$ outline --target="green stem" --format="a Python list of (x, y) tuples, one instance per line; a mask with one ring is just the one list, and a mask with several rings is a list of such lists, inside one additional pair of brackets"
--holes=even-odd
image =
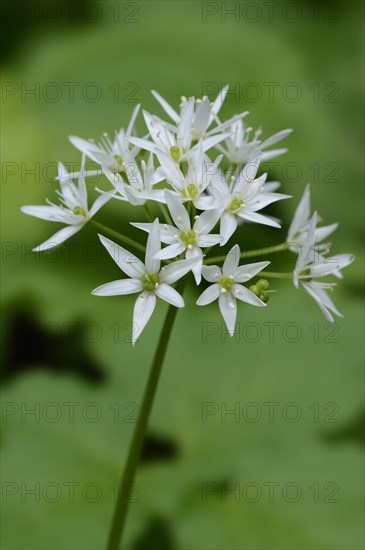
[[(120, 545), (128, 510), (129, 501), (131, 486), (133, 482), (138, 464), (152, 406), (157, 387), (160, 374), (167, 348), (177, 311), (176, 307), (169, 305), (160, 337), (154, 357), (144, 393), (138, 419), (133, 436), (127, 459), (118, 492), (118, 496), (107, 546), (107, 550), (118, 550)], [(186, 277), (178, 282), (176, 289), (182, 293), (185, 285)]]
[[(288, 243), (285, 242), (277, 245), (260, 249), (241, 252), (240, 257), (241, 259), (261, 256), (265, 254), (271, 254), (279, 252), (288, 249)], [(209, 265), (219, 262), (223, 262), (226, 257), (222, 255), (211, 258), (208, 258), (204, 264)]]
[(146, 202), (143, 206), (144, 209), (146, 213), (147, 217), (148, 218), (149, 222), (153, 223), (154, 219)]
[(139, 243), (128, 237), (92, 219), (91, 218), (90, 223), (100, 231), (112, 237), (117, 239), (125, 244), (129, 245), (142, 252), (145, 252), (145, 247)]
[(173, 221), (165, 204), (159, 202), (158, 204), (161, 211), (164, 217), (164, 220), (170, 225), (174, 225)]
[(259, 274), (261, 278), (261, 276), (271, 278), (290, 279), (292, 279), (293, 275), (293, 273), (291, 272), (275, 272), (265, 271), (261, 271)]

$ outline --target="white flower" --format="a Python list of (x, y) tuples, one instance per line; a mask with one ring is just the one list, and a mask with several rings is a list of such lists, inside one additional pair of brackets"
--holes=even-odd
[(154, 189), (154, 186), (165, 178), (165, 174), (160, 167), (155, 169), (153, 161), (153, 154), (150, 153), (147, 165), (143, 159), (141, 162), (141, 170), (136, 162), (123, 163), (122, 167), (128, 181), (128, 183), (125, 182), (121, 174), (105, 168), (102, 170), (117, 192), (113, 197), (120, 200), (127, 201), (131, 204), (136, 206), (145, 204), (147, 200), (153, 200), (165, 203), (164, 192), (162, 189)]
[(179, 195), (182, 202), (186, 202), (191, 201), (198, 209), (203, 210), (213, 209), (220, 206), (213, 196), (209, 196), (204, 193), (210, 184), (218, 169), (219, 164), (222, 158), (221, 154), (213, 163), (203, 151), (202, 141), (200, 141), (191, 153), (188, 159), (188, 166), (186, 176), (181, 170), (179, 164), (174, 161), (171, 156), (161, 153), (158, 155), (161, 166), (168, 182), (177, 194)]
[[(310, 223), (310, 185), (308, 184), (305, 189), (305, 190), (296, 210), (289, 228), (287, 238), (287, 242), (292, 250), (298, 253), (300, 249), (296, 245), (302, 246), (307, 236)], [(337, 222), (336, 223), (318, 228), (316, 226), (315, 231), (314, 242), (319, 243), (328, 237), (338, 226)], [(326, 243), (319, 248), (323, 249), (327, 247)]]
[[(162, 153), (168, 155), (176, 162), (181, 162), (187, 159), (194, 149), (191, 132), (188, 126), (182, 125), (178, 129), (168, 123), (163, 121), (156, 116), (154, 116), (143, 110), (144, 118), (150, 135), (153, 141), (152, 142), (145, 138), (130, 137), (129, 142), (140, 148), (153, 152), (158, 156)], [(202, 140), (202, 149), (205, 152), (227, 137), (228, 133), (205, 137)], [(192, 110), (194, 103), (188, 103), (186, 109)]]
[(338, 277), (342, 277), (340, 270), (348, 266), (354, 261), (355, 257), (350, 254), (341, 254), (326, 258), (316, 247), (316, 234), (317, 214), (314, 213), (310, 222), (306, 236), (293, 273), (293, 281), (296, 288), (303, 287), (306, 291), (317, 303), (325, 316), (331, 322), (335, 322), (331, 312), (339, 316), (342, 316), (337, 309), (327, 294), (325, 290), (332, 290), (336, 284), (315, 281), (314, 279), (318, 277), (320, 278), (329, 275), (334, 275)]
[(91, 294), (102, 296), (109, 296), (130, 294), (140, 292), (135, 304), (133, 318), (134, 328), (131, 342), (134, 344), (149, 320), (155, 308), (156, 302), (156, 296), (179, 308), (184, 307), (184, 301), (181, 295), (170, 285), (174, 283), (190, 271), (198, 260), (194, 259), (177, 261), (161, 268), (159, 260), (155, 258), (156, 253), (160, 250), (161, 246), (158, 223), (155, 221), (148, 237), (146, 253), (145, 264), (135, 256), (109, 239), (99, 235), (100, 240), (120, 269), (131, 278), (119, 280), (104, 284), (93, 290)]
[(54, 234), (52, 237), (33, 249), (33, 251), (41, 251), (46, 249), (50, 249), (57, 246), (81, 230), (86, 223), (97, 213), (104, 204), (110, 200), (111, 196), (106, 194), (98, 197), (90, 209), (88, 207), (88, 203), (87, 190), (84, 176), (85, 156), (83, 155), (77, 187), (68, 177), (65, 167), (60, 163), (58, 168), (59, 172), (60, 191), (56, 191), (60, 198), (61, 205), (56, 205), (48, 201), (48, 206), (24, 206), (20, 209), (25, 213), (48, 221), (65, 223), (67, 226)]
[[(216, 147), (228, 158), (230, 162), (237, 164), (245, 163), (257, 153), (273, 145), (288, 136), (292, 131), (292, 129), (287, 129), (279, 132), (264, 141), (258, 139), (262, 132), (261, 129), (256, 130), (252, 140), (249, 141), (252, 128), (245, 126), (243, 120), (237, 120), (231, 126), (231, 131), (229, 136), (224, 141), (225, 147), (221, 144)], [(274, 158), (287, 152), (287, 149), (277, 149), (265, 152), (261, 155), (263, 161)]]
[(238, 267), (240, 255), (240, 249), (238, 245), (235, 245), (228, 254), (224, 262), (222, 270), (217, 266), (203, 266), (202, 273), (205, 279), (213, 284), (206, 289), (201, 295), (197, 301), (197, 305), (202, 306), (209, 304), (218, 298), (218, 302), (220, 310), (227, 327), (229, 334), (233, 336), (235, 328), (237, 309), (236, 299), (240, 300), (255, 306), (264, 307), (267, 305), (262, 301), (252, 292), (241, 284), (248, 281), (268, 265), (271, 263), (267, 261), (254, 263)]
[[(215, 198), (218, 205), (224, 209), (224, 212), (221, 219), (220, 233), (224, 236), (223, 244), (225, 244), (236, 230), (239, 220), (249, 221), (274, 227), (280, 228), (279, 222), (271, 217), (257, 212), (272, 203), (290, 197), (287, 195), (265, 191), (265, 184), (267, 173), (255, 179), (262, 155), (259, 153), (250, 160), (242, 170), (235, 175), (231, 177), (231, 183), (227, 183), (221, 172), (217, 174), (208, 190)], [(272, 190), (277, 183), (273, 182), (269, 184)]]
[[(203, 261), (203, 255), (202, 248), (213, 246), (222, 242), (222, 236), (215, 234), (209, 234), (218, 221), (221, 215), (222, 210), (213, 210), (207, 211), (196, 217), (192, 228), (188, 213), (177, 197), (169, 191), (165, 189), (165, 194), (166, 202), (176, 227), (166, 224), (159, 224), (160, 234), (162, 242), (169, 245), (157, 253), (154, 257), (162, 260), (171, 259), (186, 251), (186, 259), (197, 258), (197, 263), (192, 269), (197, 284), (200, 284)], [(143, 223), (132, 223), (132, 225), (145, 231), (150, 232), (155, 224)]]
[(130, 149), (130, 144), (129, 139), (132, 135), (134, 131), (134, 125), (141, 105), (137, 105), (133, 111), (129, 124), (126, 131), (122, 128), (116, 135), (114, 141), (111, 141), (108, 134), (104, 133), (100, 143), (96, 145), (93, 141), (89, 141), (75, 136), (69, 136), (70, 142), (79, 150), (84, 154), (102, 166), (114, 172), (118, 172), (123, 170), (122, 165), (133, 161), (141, 149), (137, 147)]
[(208, 128), (212, 125), (213, 121), (217, 121), (217, 116), (225, 100), (229, 88), (228, 85), (221, 90), (213, 103), (211, 103), (206, 95), (201, 99), (181, 97), (180, 114), (175, 111), (166, 100), (159, 95), (155, 90), (151, 92), (176, 125), (176, 133), (183, 140), (185, 137), (185, 144), (197, 141), (204, 137), (221, 132), (248, 114), (247, 112), (235, 116), (223, 123), (220, 123), (208, 132)]

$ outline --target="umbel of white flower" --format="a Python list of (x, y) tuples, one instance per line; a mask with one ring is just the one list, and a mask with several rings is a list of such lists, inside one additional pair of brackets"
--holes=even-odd
[[(271, 262), (263, 255), (269, 251), (257, 242), (257, 262), (242, 263), (246, 256), (255, 256), (254, 250), (244, 250), (246, 224), (261, 224), (276, 232), (281, 228), (281, 221), (270, 214), (269, 205), (291, 197), (277, 191), (281, 183), (267, 180), (267, 174), (261, 168), (261, 163), (285, 153), (288, 149), (271, 147), (288, 136), (292, 130), (287, 128), (261, 141), (262, 128), (254, 132), (245, 122), (248, 112), (244, 111), (222, 121), (221, 114), (229, 89), (226, 85), (212, 103), (206, 96), (200, 99), (182, 97), (179, 109), (174, 109), (156, 90), (152, 93), (170, 120), (165, 120), (144, 110), (143, 117), (146, 128), (142, 134), (137, 135), (136, 126), (140, 105), (136, 105), (126, 129), (120, 129), (110, 138), (105, 132), (99, 142), (70, 135), (70, 141), (82, 155), (80, 170), (69, 174), (62, 163), (58, 164), (59, 205), (48, 200), (45, 206), (23, 206), (21, 211), (36, 217), (66, 225), (33, 250), (39, 252), (59, 245), (79, 231), (89, 222), (98, 227), (101, 242), (126, 277), (103, 284), (92, 292), (100, 297), (138, 293), (133, 312), (133, 344), (137, 340), (151, 317), (159, 298), (178, 308), (185, 307), (184, 299), (172, 285), (191, 272), (196, 285), (202, 285), (202, 292), (197, 302), (198, 307), (207, 305), (216, 300), (230, 335), (234, 334), (239, 302), (243, 308), (242, 315), (248, 317), (246, 306), (266, 307), (271, 293), (268, 277), (292, 278), (295, 288), (304, 290), (313, 298), (329, 321), (334, 322), (334, 315), (341, 315), (326, 292), (333, 290), (335, 283), (323, 279), (328, 276), (342, 278), (341, 270), (351, 264), (355, 257), (349, 254), (330, 255), (331, 245), (326, 240), (337, 227), (337, 223), (318, 227), (319, 215), (311, 213), (309, 184), (305, 189), (283, 243), (272, 248), (272, 253), (287, 249), (298, 258), (293, 272), (275, 273), (265, 270)], [(141, 211), (130, 224), (148, 234), (146, 247), (92, 219), (110, 199), (122, 209), (125, 202)], [(95, 190), (100, 194), (90, 208), (88, 202), (88, 180), (97, 175), (102, 181)], [(146, 252), (144, 260), (128, 251), (132, 247)], [(99, 169), (87, 170), (86, 158), (99, 165)], [(110, 236), (128, 245), (128, 250), (105, 236)], [(228, 242), (229, 250), (217, 254)], [(141, 213), (147, 217), (141, 221)]]

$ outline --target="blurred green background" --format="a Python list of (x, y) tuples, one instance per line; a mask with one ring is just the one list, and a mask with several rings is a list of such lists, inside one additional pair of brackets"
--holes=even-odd
[[(237, 339), (228, 340), (216, 304), (203, 309), (193, 306), (199, 291), (191, 285), (186, 292), (187, 307), (179, 312), (165, 363), (139, 472), (133, 488), (124, 548), (132, 550), (232, 549), (364, 549), (362, 240), (363, 214), (363, 91), (362, 84), (363, 2), (155, 2), (3, 2), (2, 119), (2, 374), (3, 382), (2, 469), (2, 549), (96, 550), (104, 547), (112, 513), (115, 491), (136, 418), (141, 395), (166, 309), (162, 302), (134, 350), (129, 342), (134, 297), (94, 298), (89, 292), (99, 284), (119, 277), (118, 269), (99, 245), (94, 229), (87, 227), (57, 251), (40, 257), (29, 250), (53, 234), (54, 225), (21, 214), (19, 206), (54, 200), (55, 162), (79, 163), (79, 155), (67, 141), (68, 134), (97, 138), (126, 124), (137, 101), (148, 110), (163, 114), (149, 91), (155, 88), (176, 107), (181, 95), (214, 96), (225, 82), (233, 89), (221, 111), (224, 118), (247, 109), (252, 127), (263, 126), (265, 137), (290, 126), (295, 132), (285, 141), (290, 153), (266, 164), (271, 178), (282, 180), (282, 189), (295, 197), (272, 210), (285, 221), (281, 232), (253, 226), (239, 233), (242, 248), (284, 241), (289, 221), (307, 182), (312, 181), (312, 204), (326, 223), (340, 222), (335, 236), (336, 250), (358, 255), (334, 293), (334, 301), (344, 316), (331, 328), (312, 299), (289, 284), (275, 283), (276, 292), (265, 311), (243, 305), (239, 310)], [(142, 240), (141, 235), (127, 223), (144, 217), (139, 212), (116, 201), (107, 205), (96, 219)], [(287, 270), (283, 257), (277, 257), (273, 266)], [(144, 133), (141, 117), (137, 128)]]

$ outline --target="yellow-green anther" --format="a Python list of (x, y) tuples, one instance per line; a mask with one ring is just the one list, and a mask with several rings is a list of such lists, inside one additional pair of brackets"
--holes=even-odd
[(160, 281), (159, 276), (156, 274), (150, 274), (146, 273), (141, 277), (141, 281), (143, 285), (144, 290), (149, 291), (153, 291), (159, 283)]
[(82, 208), (83, 207), (78, 206), (73, 209), (73, 213), (76, 215), (80, 215), (86, 217), (87, 215), (86, 211)]
[(236, 284), (234, 278), (228, 277), (222, 277), (219, 282), (220, 286), (221, 284), (222, 289), (224, 289), (227, 291), (231, 291), (232, 287)]
[(185, 233), (180, 234), (180, 238), (182, 242), (188, 246), (192, 246), (196, 245), (196, 234), (194, 230), (190, 230)]
[(239, 209), (244, 204), (242, 199), (240, 199), (237, 197), (235, 197), (231, 202), (228, 209), (229, 209), (229, 211), (233, 212)]

